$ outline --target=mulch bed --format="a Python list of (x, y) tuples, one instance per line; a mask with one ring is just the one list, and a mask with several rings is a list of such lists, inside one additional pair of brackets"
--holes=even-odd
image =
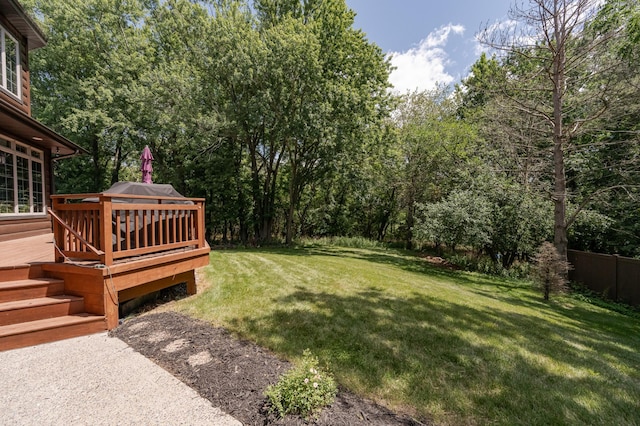
[[(263, 348), (247, 341), (237, 339), (224, 329), (214, 327), (204, 322), (174, 312), (164, 312), (139, 316), (126, 321), (111, 333), (194, 389), (203, 397), (246, 425), (302, 425), (310, 423), (299, 417), (289, 416), (281, 420), (268, 412), (267, 401), (263, 394), (268, 385), (276, 383), (280, 375), (290, 368), (291, 364), (278, 358)], [(309, 422), (319, 425), (420, 425), (424, 424), (407, 416), (395, 414), (387, 409), (341, 389), (334, 403), (323, 410), (318, 418)]]

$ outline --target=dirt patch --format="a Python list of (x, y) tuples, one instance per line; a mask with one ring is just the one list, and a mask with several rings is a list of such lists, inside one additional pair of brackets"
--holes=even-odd
[(454, 271), (461, 270), (458, 266), (453, 264), (447, 260), (441, 257), (428, 255), (429, 254), (420, 254), (419, 257), (434, 266), (443, 268)]
[[(193, 388), (202, 396), (246, 425), (303, 425), (308, 423), (298, 417), (289, 417), (281, 419), (269, 414), (263, 392), (269, 384), (276, 383), (280, 375), (291, 367), (289, 363), (278, 358), (264, 349), (250, 342), (236, 339), (227, 331), (173, 312), (163, 312), (150, 314), (130, 319), (110, 333), (119, 338)], [(372, 402), (358, 397), (341, 389), (335, 402), (323, 410), (320, 416), (313, 424), (325, 425), (425, 425), (407, 416), (398, 415)]]

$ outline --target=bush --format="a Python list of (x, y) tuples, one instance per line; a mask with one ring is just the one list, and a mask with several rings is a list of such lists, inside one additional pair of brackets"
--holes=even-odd
[(269, 386), (264, 393), (270, 404), (270, 412), (275, 412), (281, 417), (290, 414), (298, 414), (306, 418), (318, 413), (321, 408), (332, 403), (337, 393), (337, 387), (334, 379), (327, 373), (319, 369), (317, 358), (311, 355), (308, 349), (303, 352), (303, 358), (301, 362), (282, 376), (277, 384)]
[(594, 305), (595, 306), (625, 315), (633, 318), (640, 319), (640, 307), (635, 307), (619, 302), (608, 300), (602, 296), (580, 284), (575, 282), (570, 284), (570, 286), (572, 293), (571, 297), (577, 300)]
[(484, 274), (508, 278), (517, 279), (528, 278), (530, 274), (530, 266), (528, 262), (522, 261), (513, 262), (510, 268), (503, 267), (501, 263), (497, 263), (487, 256), (477, 256), (469, 254), (458, 253), (454, 253), (445, 256), (448, 261), (460, 269), (471, 272), (478, 272)]
[(332, 237), (310, 238), (306, 237), (298, 240), (297, 243), (303, 246), (321, 247), (326, 246), (335, 246), (347, 248), (370, 249), (385, 248), (386, 246), (384, 243), (362, 237)]
[(491, 207), (485, 196), (467, 190), (454, 191), (444, 199), (436, 203), (417, 204), (418, 213), (416, 217), (415, 232), (417, 238), (434, 242), (438, 246), (442, 243), (452, 250), (461, 245), (479, 248), (490, 242), (490, 235), (491, 231), (489, 217)]

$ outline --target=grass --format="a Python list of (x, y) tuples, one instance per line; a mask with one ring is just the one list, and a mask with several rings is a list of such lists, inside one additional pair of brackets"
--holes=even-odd
[(373, 399), (393, 409), (442, 424), (640, 424), (640, 321), (566, 295), (547, 303), (524, 282), (436, 268), (409, 253), (381, 248), (350, 248), (326, 246), (309, 246), (296, 249), (244, 249), (211, 252), (211, 263), (206, 272), (211, 284), (201, 295), (178, 302), (175, 309), (229, 329), (289, 359), (298, 359), (306, 347), (328, 365), (340, 384), (357, 393)]

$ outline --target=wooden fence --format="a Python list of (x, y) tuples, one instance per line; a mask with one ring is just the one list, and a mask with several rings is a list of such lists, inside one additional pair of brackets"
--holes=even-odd
[[(118, 259), (161, 252), (179, 248), (198, 248), (205, 247), (204, 230), (204, 199), (195, 198), (191, 199), (102, 193), (103, 194), (52, 195), (53, 207), (50, 211), (53, 218), (54, 238), (63, 255), (67, 257), (99, 261), (108, 266)], [(63, 261), (62, 256), (56, 255), (56, 261)]]
[(568, 276), (571, 280), (582, 284), (593, 291), (609, 299), (634, 306), (640, 306), (640, 260), (613, 255), (598, 254), (572, 250), (568, 250), (568, 259), (573, 267)]

